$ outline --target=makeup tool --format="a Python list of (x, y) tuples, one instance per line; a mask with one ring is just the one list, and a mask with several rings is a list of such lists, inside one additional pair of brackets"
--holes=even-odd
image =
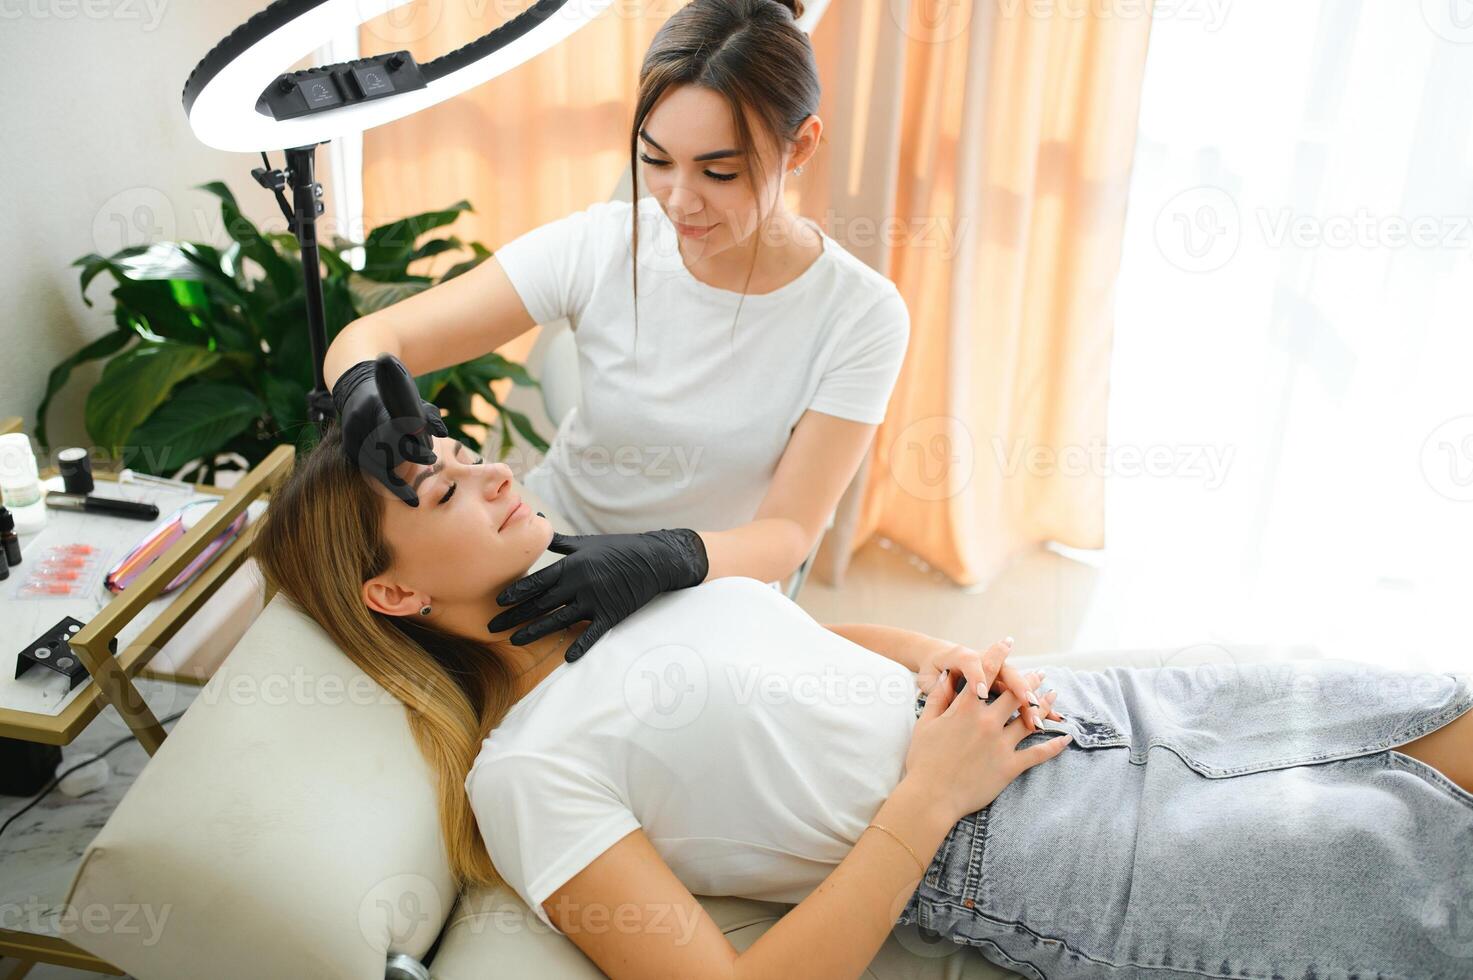
[[(104, 583), (108, 590), (115, 593), (123, 591), (215, 506), (215, 501), (200, 500), (190, 502), (177, 509), (107, 572)], [(211, 562), (227, 544), (235, 538), (247, 521), (248, 513), (243, 511), (187, 566), (165, 587), (165, 594), (180, 587)]]
[(143, 503), (89, 495), (79, 495), (53, 492), (46, 495), (45, 502), (47, 506), (57, 509), (95, 513), (104, 515), (152, 521), (159, 517), (158, 507), (150, 503)]
[[(71, 689), (87, 678), (88, 674), (80, 658), (70, 645), (70, 639), (86, 624), (68, 615), (39, 637), (21, 649), (17, 657), (15, 677), (19, 678), (34, 667), (42, 667), (68, 677)], [(109, 642), (109, 652), (116, 653), (116, 639)]]
[(125, 468), (119, 472), (118, 479), (119, 483), (139, 483), (185, 490), (195, 490), (194, 486), (184, 481), (138, 472), (130, 468)]
[(90, 457), (86, 448), (70, 447), (62, 450), (58, 453), (58, 470), (62, 477), (65, 490), (68, 494), (89, 494), (95, 487), (92, 473)]

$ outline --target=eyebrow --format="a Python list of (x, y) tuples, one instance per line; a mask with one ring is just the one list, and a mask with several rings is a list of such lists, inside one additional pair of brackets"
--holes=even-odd
[(444, 467), (444, 462), (438, 459), (437, 462), (429, 467), (423, 470), (412, 479), (411, 488), (417, 492), (421, 484), (430, 477), (442, 471)]
[[(437, 460), (435, 464), (423, 470), (412, 479), (411, 488), (417, 493), (420, 486), (426, 479), (442, 471), (444, 467), (444, 460)], [(453, 452), (458, 460), (461, 455), (461, 449), (467, 447), (457, 438)]]
[[(696, 162), (736, 156), (740, 154), (738, 149), (722, 149), (701, 154), (691, 158)], [(672, 155), (649, 136), (642, 128), (638, 131), (638, 135), (661, 152)]]

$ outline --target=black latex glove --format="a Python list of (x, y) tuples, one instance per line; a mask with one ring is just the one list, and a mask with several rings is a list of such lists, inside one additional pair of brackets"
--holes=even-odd
[(345, 456), (363, 472), (373, 476), (405, 503), (416, 508), (419, 502), (414, 489), (394, 472), (405, 461), (428, 465), (435, 463), (432, 437), (449, 435), (438, 408), (422, 399), (408, 370), (396, 357), (384, 353), (376, 360), (366, 360), (353, 365), (338, 378), (331, 392), (340, 424)]
[(683, 528), (634, 533), (577, 535), (554, 534), (548, 549), (567, 557), (511, 584), (497, 598), (498, 603), (508, 607), (487, 623), (489, 632), (498, 633), (539, 616), (543, 617), (511, 635), (512, 644), (520, 646), (582, 620), (592, 622), (565, 653), (566, 662), (574, 662), (609, 629), (661, 593), (700, 584), (710, 570), (704, 544), (697, 532)]

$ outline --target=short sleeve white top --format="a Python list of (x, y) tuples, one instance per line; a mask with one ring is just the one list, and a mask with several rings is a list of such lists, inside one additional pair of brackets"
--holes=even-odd
[(654, 198), (639, 200), (638, 336), (636, 342), (631, 241), (634, 205), (623, 201), (600, 202), (533, 229), (505, 244), (494, 254), (537, 323), (569, 319), (578, 351), (581, 391), (576, 405), (562, 421), (547, 456), (525, 476), (525, 484), (562, 515), (575, 533), (600, 533), (670, 527), (721, 530), (753, 520), (799, 417), (808, 409), (864, 423), (882, 422), (909, 340), (909, 311), (894, 284), (856, 258), (817, 226), (824, 250), (797, 278), (766, 294), (746, 295), (706, 284), (690, 274), (679, 251), (678, 234)]
[(619, 840), (638, 827), (691, 893), (798, 903), (842, 861), (899, 781), (915, 724), (916, 678), (906, 667), (826, 629), (784, 595), (749, 577), (725, 577), (658, 596), (611, 629), (576, 663), (561, 663), (518, 702), (486, 739), (464, 782), (480, 831), (496, 869), (542, 922), (555, 929), (541, 903)]

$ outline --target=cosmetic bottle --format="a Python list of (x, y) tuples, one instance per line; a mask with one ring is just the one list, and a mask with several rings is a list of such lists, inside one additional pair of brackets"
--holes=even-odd
[(0, 503), (12, 513), (15, 528), (26, 532), (37, 531), (44, 527), (47, 519), (35, 456), (28, 436), (23, 433), (8, 433), (0, 436)]
[(15, 528), (16, 523), (10, 511), (5, 506), (0, 506), (0, 553), (4, 556), (6, 567), (17, 566), (21, 564), (22, 558), (19, 540)]

